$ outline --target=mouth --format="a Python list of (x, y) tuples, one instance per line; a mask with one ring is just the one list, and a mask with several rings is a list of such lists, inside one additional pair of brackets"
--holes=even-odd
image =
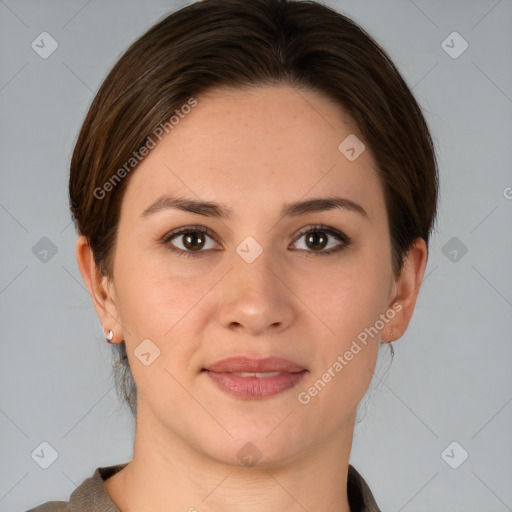
[(304, 378), (308, 370), (294, 362), (282, 358), (272, 357), (257, 359), (246, 357), (232, 357), (215, 362), (202, 370), (213, 382), (221, 390), (233, 396), (244, 399), (261, 399), (277, 395), (293, 388)]

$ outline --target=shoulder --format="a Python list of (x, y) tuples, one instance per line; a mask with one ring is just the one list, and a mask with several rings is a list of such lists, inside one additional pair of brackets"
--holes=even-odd
[(94, 510), (100, 510), (103, 512), (120, 512), (110, 498), (104, 485), (104, 480), (108, 478), (125, 467), (128, 463), (118, 464), (118, 465), (96, 468), (93, 474), (84, 480), (72, 493), (68, 501), (49, 501), (25, 512), (91, 512)]
[(69, 502), (59, 501), (51, 501), (40, 505), (25, 512), (63, 512), (69, 509), (67, 506)]

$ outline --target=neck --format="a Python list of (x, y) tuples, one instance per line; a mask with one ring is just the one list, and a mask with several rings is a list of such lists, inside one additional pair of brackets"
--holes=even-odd
[(191, 512), (242, 512), (269, 512), (322, 510), (328, 512), (350, 512), (347, 494), (347, 475), (355, 417), (343, 431), (325, 440), (313, 450), (299, 455), (285, 462), (281, 461), (263, 466), (234, 466), (214, 459), (192, 448), (160, 425), (152, 421), (146, 411), (138, 410), (133, 459), (125, 468), (105, 481), (107, 491), (118, 508), (124, 512), (166, 512), (170, 509)]

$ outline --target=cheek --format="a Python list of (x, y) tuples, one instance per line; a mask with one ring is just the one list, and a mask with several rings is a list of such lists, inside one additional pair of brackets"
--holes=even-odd
[(389, 286), (389, 270), (385, 261), (380, 260), (370, 251), (358, 251), (338, 265), (326, 267), (322, 269), (317, 268), (315, 273), (302, 273), (297, 282), (297, 294), (309, 308), (319, 327), (329, 337), (338, 340), (338, 349), (361, 331), (375, 323), (387, 302), (387, 293)]
[(381, 324), (379, 320), (385, 303), (387, 286), (386, 273), (378, 265), (369, 265), (370, 260), (359, 258), (357, 264), (351, 265), (336, 275), (337, 282), (327, 281), (308, 296), (308, 302), (315, 311), (321, 311), (318, 315), (322, 321), (318, 323), (325, 334), (316, 338), (312, 359), (315, 370), (297, 392), (297, 401), (309, 411), (305, 418), (306, 423), (316, 417), (328, 417), (325, 421), (334, 428), (347, 419), (347, 414), (355, 409), (367, 390), (375, 369), (380, 341)]
[(310, 408), (313, 414), (324, 414), (326, 410), (332, 411), (334, 423), (342, 421), (342, 416), (356, 407), (366, 391), (371, 380), (378, 355), (382, 325), (380, 315), (385, 311), (390, 272), (388, 265), (389, 261), (379, 257), (379, 252), (369, 246), (345, 260), (336, 272), (326, 271), (325, 275), (318, 274), (314, 282), (317, 286), (311, 286), (311, 279), (303, 277), (300, 286), (302, 296), (307, 297), (307, 304), (316, 314), (313, 320), (319, 327), (312, 356), (314, 371), (306, 383), (301, 387), (302, 401), (297, 397), (300, 403)]
[(128, 332), (128, 336), (134, 342), (139, 338), (159, 338), (175, 324), (180, 313), (179, 307), (181, 303), (178, 299), (178, 293), (176, 287), (166, 286), (166, 282), (151, 276), (139, 276), (134, 272), (121, 279), (123, 284), (120, 293), (122, 300), (119, 305), (120, 313), (124, 326)]
[(130, 336), (134, 338), (147, 337), (154, 337), (159, 339), (167, 335), (185, 316), (193, 307), (197, 301), (197, 297), (204, 293), (201, 282), (185, 272), (179, 272), (180, 266), (173, 265), (170, 256), (167, 261), (159, 250), (156, 257), (144, 252), (132, 257), (119, 258), (116, 262), (118, 271), (116, 276), (118, 284), (119, 308), (121, 316)]
[[(216, 276), (191, 276), (189, 272), (180, 272), (161, 261), (145, 261), (142, 253), (139, 258), (134, 258), (131, 262), (127, 259), (118, 261), (116, 279), (119, 284), (116, 288), (121, 322), (125, 331), (125, 340), (131, 363), (133, 362), (132, 373), (139, 387), (153, 386), (153, 379), (167, 379), (164, 368), (176, 376), (185, 374), (200, 341), (201, 321), (202, 308), (207, 301), (201, 300), (215, 284)], [(136, 359), (145, 346), (150, 353), (154, 352), (159, 355), (151, 364), (151, 371)]]
[[(121, 319), (127, 332), (125, 339), (132, 374), (141, 395), (148, 397), (166, 396), (166, 404), (170, 407), (177, 407), (183, 399), (173, 377), (182, 383), (192, 354), (197, 348), (194, 338), (199, 339), (187, 327), (187, 313), (197, 301), (197, 292), (178, 283), (176, 279), (171, 281), (151, 272), (137, 274), (133, 272), (125, 277), (122, 290)], [(171, 393), (162, 393), (163, 388), (175, 391)]]

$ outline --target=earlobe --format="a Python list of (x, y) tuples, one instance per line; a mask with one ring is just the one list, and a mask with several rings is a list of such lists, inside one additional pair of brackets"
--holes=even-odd
[(82, 277), (91, 297), (95, 309), (101, 324), (107, 332), (111, 329), (118, 325), (118, 312), (115, 300), (109, 289), (110, 282), (107, 276), (103, 276), (99, 270), (94, 260), (93, 252), (85, 236), (79, 235), (76, 244), (76, 253), (77, 263)]
[(417, 238), (413, 243), (409, 251), (405, 257), (402, 270), (396, 282), (396, 294), (388, 307), (398, 310), (396, 304), (400, 304), (400, 311), (397, 311), (394, 320), (389, 323), (387, 341), (395, 341), (403, 335), (407, 328), (412, 317), (426, 267), (428, 250), (425, 241), (421, 238)]

